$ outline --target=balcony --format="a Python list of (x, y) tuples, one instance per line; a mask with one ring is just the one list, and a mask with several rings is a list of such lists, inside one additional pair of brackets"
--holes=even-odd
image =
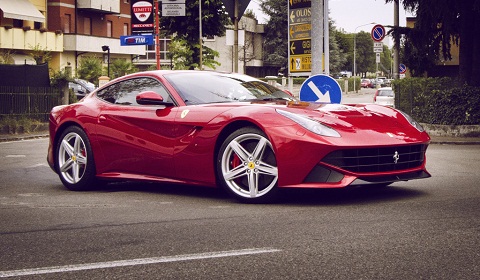
[(119, 14), (120, 12), (120, 0), (77, 0), (77, 8), (83, 10), (87, 10), (92, 12), (96, 12), (106, 14)]
[(122, 54), (141, 55), (145, 55), (145, 46), (141, 45), (131, 46), (120, 46), (120, 39), (103, 37), (73, 34), (64, 34), (64, 51), (90, 52), (97, 53), (102, 53), (102, 46), (106, 45), (110, 47), (110, 52), (113, 54)]
[(40, 49), (44, 49), (55, 52), (63, 52), (63, 35), (60, 33), (58, 34), (54, 32), (35, 30), (29, 29), (15, 28), (8, 26), (2, 26), (0, 29), (0, 48), (3, 49), (31, 50), (36, 47)]

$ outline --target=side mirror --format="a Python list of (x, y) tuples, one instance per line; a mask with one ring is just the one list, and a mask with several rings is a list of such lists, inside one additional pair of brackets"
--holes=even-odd
[(136, 96), (136, 102), (141, 105), (159, 105), (172, 106), (173, 104), (174, 103), (168, 102), (164, 102), (164, 100), (162, 96), (152, 91), (147, 91), (141, 93)]

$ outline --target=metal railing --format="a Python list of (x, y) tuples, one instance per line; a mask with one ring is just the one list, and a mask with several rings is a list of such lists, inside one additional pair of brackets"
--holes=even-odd
[(0, 86), (0, 117), (3, 117), (7, 116), (16, 118), (21, 117), (25, 117), (42, 121), (48, 121), (48, 116), (51, 109), (60, 104), (60, 94), (58, 89), (49, 87), (10, 87)]

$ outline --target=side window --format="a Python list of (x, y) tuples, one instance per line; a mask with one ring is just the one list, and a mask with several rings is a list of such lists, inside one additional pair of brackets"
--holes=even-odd
[(120, 87), (119, 83), (117, 83), (98, 91), (96, 95), (97, 95), (97, 97), (106, 101), (110, 103), (115, 103)]
[(121, 82), (121, 89), (118, 95), (117, 99), (115, 103), (125, 105), (139, 105), (136, 101), (136, 96), (140, 93), (147, 91), (152, 91), (162, 96), (165, 102), (171, 102), (172, 100), (167, 92), (160, 82), (155, 79), (151, 78), (141, 77), (143, 78), (135, 78), (124, 81)]
[(141, 106), (136, 101), (136, 97), (139, 93), (147, 91), (152, 91), (162, 96), (165, 102), (173, 102), (171, 97), (161, 83), (155, 79), (151, 78), (141, 77), (143, 78), (134, 78), (122, 81), (99, 91), (97, 94), (98, 97), (108, 102), (121, 105)]

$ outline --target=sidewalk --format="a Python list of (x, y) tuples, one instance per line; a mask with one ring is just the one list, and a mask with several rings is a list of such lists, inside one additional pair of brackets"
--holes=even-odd
[[(439, 144), (462, 145), (480, 145), (480, 137), (464, 137), (442, 136), (431, 136), (431, 144)], [(48, 131), (41, 131), (34, 133), (12, 134), (0, 134), (0, 142), (6, 142), (28, 140), (32, 139), (47, 138), (48, 136)]]

